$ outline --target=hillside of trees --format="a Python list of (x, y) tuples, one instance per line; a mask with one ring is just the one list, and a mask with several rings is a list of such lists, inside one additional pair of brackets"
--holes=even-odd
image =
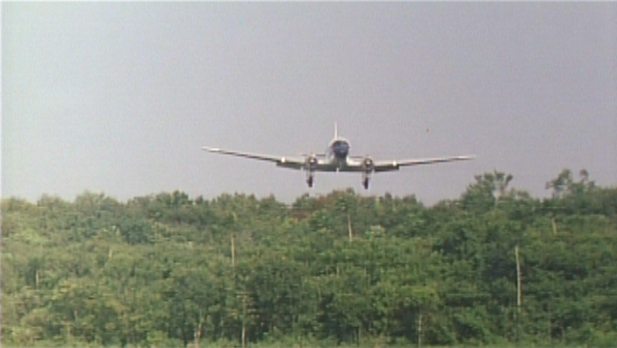
[(512, 176), (497, 172), (478, 175), (459, 198), (425, 206), (414, 197), (362, 196), (349, 189), (318, 197), (301, 196), (288, 206), (272, 197), (260, 199), (242, 194), (225, 194), (211, 200), (190, 197), (183, 192), (163, 193), (120, 202), (103, 194), (86, 192), (69, 202), (45, 194), (35, 203), (15, 198), (4, 198), (1, 203), (1, 343), (6, 346), (222, 347), (441, 346), (614, 346), (617, 342), (617, 187), (598, 187), (584, 170), (575, 174), (566, 169), (546, 185), (552, 197), (539, 199), (511, 187)]

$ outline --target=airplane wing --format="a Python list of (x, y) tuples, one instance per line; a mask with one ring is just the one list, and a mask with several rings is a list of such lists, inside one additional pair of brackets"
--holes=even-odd
[(216, 148), (207, 147), (203, 146), (202, 149), (209, 152), (240, 157), (248, 158), (265, 161), (272, 162), (281, 167), (295, 169), (302, 169), (305, 163), (305, 159), (300, 157), (290, 157), (259, 154), (243, 152), (227, 150)]
[(448, 162), (467, 160), (470, 160), (476, 157), (473, 155), (467, 155), (463, 156), (443, 157), (432, 158), (418, 159), (412, 159), (396, 161), (376, 161), (374, 164), (374, 172), (381, 172), (398, 170), (400, 167), (409, 166), (429, 164)]

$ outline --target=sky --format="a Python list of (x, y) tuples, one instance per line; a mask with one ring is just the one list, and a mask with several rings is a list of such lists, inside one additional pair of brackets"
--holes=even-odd
[[(85, 191), (101, 193), (119, 200), (177, 190), (211, 199), (225, 193), (253, 194), (259, 198), (271, 195), (287, 203), (306, 193), (314, 196), (349, 187), (363, 195), (413, 195), (426, 204), (460, 197), (478, 174), (497, 171), (513, 174), (512, 187), (540, 197), (548, 195), (545, 184), (567, 167), (576, 174), (585, 168), (598, 185), (617, 186), (617, 3), (500, 3), (312, 2), (230, 3), (226, 2), (38, 3), (2, 3), (2, 104), (1, 137), (2, 197), (20, 197), (35, 202), (45, 193), (71, 201)], [(370, 189), (364, 192), (359, 174), (316, 173), (314, 189), (307, 189), (304, 173), (262, 162), (207, 153), (202, 146), (287, 156), (324, 151), (334, 134), (335, 121), (340, 134), (351, 141), (351, 155), (370, 155), (376, 160), (475, 154), (476, 160), (406, 168), (373, 176)]]

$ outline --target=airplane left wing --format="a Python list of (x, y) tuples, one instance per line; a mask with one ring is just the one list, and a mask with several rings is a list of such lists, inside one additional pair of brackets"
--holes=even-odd
[(209, 152), (240, 157), (248, 158), (265, 161), (272, 162), (276, 164), (277, 166), (294, 169), (302, 169), (305, 163), (305, 159), (303, 158), (290, 157), (259, 154), (244, 152), (225, 150), (217, 148), (205, 147), (205, 145), (202, 149)]
[(476, 157), (473, 155), (467, 155), (463, 156), (443, 157), (432, 158), (418, 159), (412, 159), (396, 161), (378, 161), (374, 163), (374, 172), (381, 172), (398, 170), (400, 167), (409, 166), (429, 164), (448, 162), (467, 160), (470, 160)]

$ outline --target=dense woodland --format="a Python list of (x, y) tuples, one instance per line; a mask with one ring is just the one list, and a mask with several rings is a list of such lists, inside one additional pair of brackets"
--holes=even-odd
[(322, 197), (301, 196), (289, 206), (272, 197), (260, 199), (242, 194), (226, 194), (211, 200), (192, 198), (183, 192), (163, 193), (120, 202), (103, 194), (84, 192), (72, 202), (44, 195), (35, 203), (8, 197), (1, 202), (1, 344), (10, 346), (245, 347), (388, 346), (451, 346), (455, 345), (530, 346), (615, 346), (617, 342), (617, 187), (597, 187), (585, 171), (574, 174), (566, 169), (546, 185), (552, 197), (540, 199), (512, 187), (512, 176), (497, 172), (478, 175), (458, 199), (442, 201), (428, 208), (414, 197), (367, 197), (350, 190), (336, 191)]

